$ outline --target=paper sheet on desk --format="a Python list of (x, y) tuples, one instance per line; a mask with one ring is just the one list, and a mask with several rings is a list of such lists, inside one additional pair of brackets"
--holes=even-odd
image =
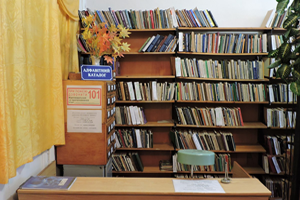
[(176, 192), (180, 192), (199, 193), (225, 193), (225, 192), (222, 187), (218, 181), (219, 180), (177, 180), (173, 179), (173, 183), (175, 191)]

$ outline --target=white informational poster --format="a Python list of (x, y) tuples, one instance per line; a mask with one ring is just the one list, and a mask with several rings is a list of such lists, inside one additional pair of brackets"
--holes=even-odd
[(173, 183), (175, 191), (175, 192), (198, 193), (225, 193), (224, 189), (222, 187), (218, 181), (219, 180), (177, 180), (173, 179)]
[(102, 133), (102, 111), (100, 110), (67, 110), (67, 132), (81, 132), (98, 133)]
[(95, 86), (94, 85), (88, 86), (78, 86), (68, 85), (66, 89), (66, 100), (67, 108), (102, 108), (102, 86), (99, 85)]

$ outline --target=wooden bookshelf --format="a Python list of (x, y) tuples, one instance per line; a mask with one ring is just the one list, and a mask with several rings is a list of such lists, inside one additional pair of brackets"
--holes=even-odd
[(207, 103), (208, 104), (268, 104), (270, 103), (266, 101), (260, 102), (251, 102), (235, 101), (199, 101), (183, 100), (178, 100), (175, 102), (180, 103), (192, 103), (203, 104)]
[(261, 167), (257, 166), (258, 167), (243, 167), (245, 171), (246, 171), (250, 174), (257, 175), (261, 174), (265, 174), (265, 172)]
[(212, 128), (215, 129), (219, 128), (224, 129), (266, 129), (267, 127), (266, 125), (261, 122), (244, 122), (244, 126), (203, 126), (191, 125), (187, 125), (177, 124), (175, 125), (179, 128), (203, 128), (208, 129)]
[(173, 145), (169, 144), (153, 144), (153, 148), (119, 148), (116, 150), (125, 151), (173, 151), (174, 149)]
[(125, 103), (123, 104), (134, 104), (151, 103), (155, 104), (156, 103), (166, 103), (166, 104), (170, 103), (174, 103), (175, 101), (176, 100), (166, 101), (122, 101), (119, 100), (115, 102), (119, 104)]
[(129, 127), (127, 128), (134, 127), (173, 127), (174, 125), (174, 123), (167, 123), (151, 122), (147, 122), (146, 124), (136, 125), (121, 125), (117, 124), (114, 126), (118, 128), (122, 128)]
[(186, 52), (176, 52), (180, 55), (187, 55), (204, 56), (226, 56), (230, 57), (237, 56), (241, 56), (245, 57), (250, 56), (248, 57), (255, 56), (266, 56), (269, 54), (267, 53), (202, 53)]
[(228, 31), (235, 32), (233, 31), (248, 32), (269, 32), (273, 29), (272, 28), (268, 28), (254, 27), (212, 27), (201, 27), (195, 28), (179, 27), (178, 30), (181, 31), (202, 31), (206, 32), (211, 31)]
[(164, 29), (129, 29), (129, 32), (164, 32), (168, 31), (166, 32), (173, 31), (175, 32), (177, 30), (174, 28), (166, 28)]
[(138, 56), (143, 55), (175, 55), (175, 52), (125, 52), (123, 53), (124, 57), (126, 54), (126, 56), (131, 55), (140, 55)]
[(116, 76), (116, 79), (173, 79), (176, 77), (174, 76)]
[[(267, 151), (260, 145), (236, 145), (236, 151), (232, 151), (218, 150), (209, 150), (216, 153), (264, 153)], [(176, 149), (177, 152), (180, 149)]]
[(179, 80), (179, 81), (182, 80), (187, 80), (204, 81), (216, 81), (221, 82), (219, 81), (230, 82), (269, 82), (269, 80), (267, 79), (227, 79), (211, 78), (206, 78), (190, 77), (177, 77), (175, 78)]

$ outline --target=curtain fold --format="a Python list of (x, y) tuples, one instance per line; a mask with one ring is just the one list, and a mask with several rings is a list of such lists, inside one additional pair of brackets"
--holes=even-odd
[[(77, 23), (75, 14), (71, 19), (59, 6), (60, 5), (57, 1), (49, 0), (3, 0), (0, 5), (0, 20), (1, 24), (0, 33), (0, 146), (0, 184), (8, 183), (8, 179), (16, 175), (16, 170), (19, 166), (32, 161), (33, 157), (48, 149), (54, 145), (60, 145), (65, 143), (64, 136), (64, 124), (62, 78), (66, 78), (69, 71), (78, 71), (78, 66), (76, 41), (75, 36), (77, 28)], [(67, 11), (74, 12), (75, 7)], [(78, 4), (78, 0), (74, 0)]]

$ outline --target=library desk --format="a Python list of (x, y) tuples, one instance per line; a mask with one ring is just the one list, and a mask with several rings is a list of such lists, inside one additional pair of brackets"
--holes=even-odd
[(70, 189), (66, 191), (60, 190), (30, 190), (18, 189), (18, 194), (19, 200), (82, 200), (97, 200), (101, 199), (118, 200), (128, 200), (139, 199), (148, 200), (152, 199), (167, 200), (177, 200), (181, 199), (188, 200), (236, 200), (240, 199), (247, 200), (268, 200), (271, 194), (271, 193), (257, 178), (231, 178), (232, 182), (229, 184), (224, 184), (220, 183), (226, 193), (175, 193), (173, 185), (172, 178), (102, 178), (78, 177), (77, 179)]

